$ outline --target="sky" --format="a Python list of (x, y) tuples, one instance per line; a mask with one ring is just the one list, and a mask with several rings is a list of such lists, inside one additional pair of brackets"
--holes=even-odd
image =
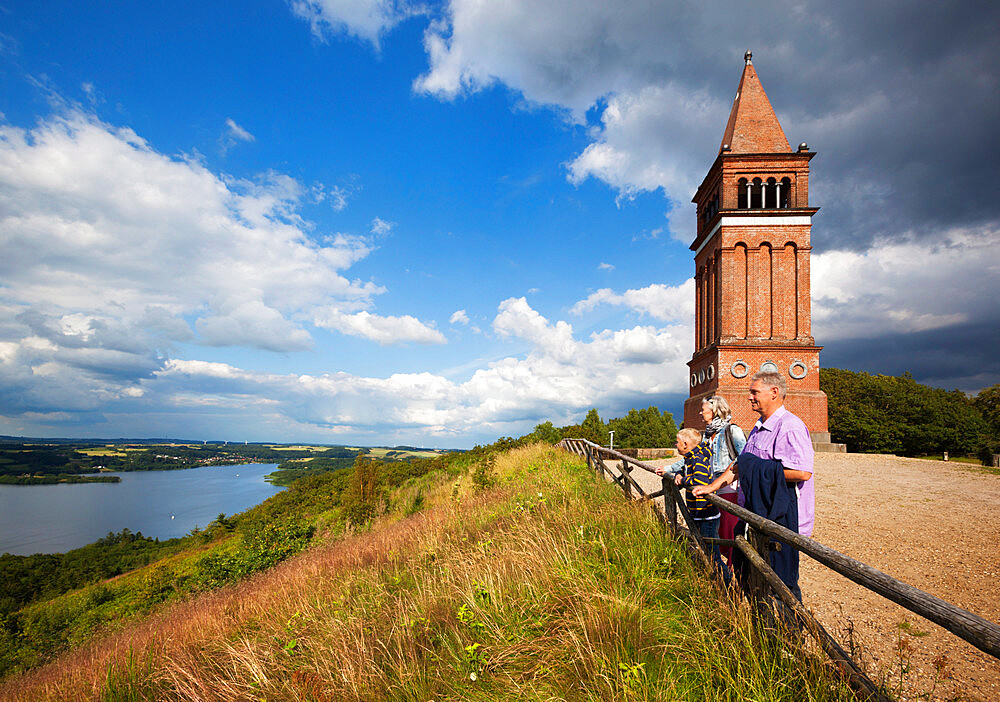
[(789, 140), (817, 152), (811, 171), (813, 321), (822, 366), (898, 375), (908, 370), (921, 383), (973, 393), (1000, 381), (1000, 276), (996, 125), (1000, 123), (1000, 4), (983, 2), (697, 2), (320, 0), (140, 3), (123, 0), (0, 0), (0, 433), (25, 436), (173, 438), (463, 447), (527, 433), (539, 422), (578, 423), (592, 406), (606, 419), (651, 404), (680, 417), (693, 341), (693, 195), (717, 153), (747, 50)]

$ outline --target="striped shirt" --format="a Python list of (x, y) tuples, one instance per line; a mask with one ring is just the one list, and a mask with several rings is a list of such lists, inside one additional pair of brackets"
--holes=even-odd
[(684, 457), (684, 466), (682, 475), (681, 486), (688, 490), (686, 500), (687, 506), (694, 520), (707, 520), (719, 518), (719, 510), (704, 497), (694, 497), (690, 491), (695, 485), (708, 485), (713, 481), (712, 458), (712, 450), (707, 441), (702, 441)]

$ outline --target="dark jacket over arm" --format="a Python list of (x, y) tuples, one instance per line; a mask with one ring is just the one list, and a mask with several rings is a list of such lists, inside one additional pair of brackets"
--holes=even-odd
[[(740, 484), (746, 499), (746, 508), (797, 533), (798, 529), (798, 513), (795, 489), (785, 481), (783, 467), (780, 461), (763, 459), (748, 453), (742, 453), (738, 459), (738, 472)], [(799, 553), (794, 547), (779, 543), (780, 551), (770, 551), (771, 566), (779, 577), (801, 601), (801, 593), (798, 586)]]

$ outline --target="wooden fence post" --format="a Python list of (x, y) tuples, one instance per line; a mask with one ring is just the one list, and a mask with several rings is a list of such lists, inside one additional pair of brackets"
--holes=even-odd
[(668, 474), (661, 477), (661, 483), (664, 500), (664, 509), (671, 528), (671, 532), (672, 536), (676, 537), (678, 531), (677, 516), (677, 509), (673, 489), (673, 478)]
[(687, 506), (683, 498), (677, 499), (680, 495), (679, 488), (670, 481), (669, 485), (671, 492), (675, 494), (675, 501), (687, 526), (686, 533), (688, 537), (691, 541), (697, 557), (710, 573), (714, 568), (710, 552), (697, 524), (693, 519)]
[(795, 597), (769, 565), (769, 560), (761, 559), (757, 552), (741, 536), (735, 535), (735, 546), (752, 563), (752, 573), (758, 573), (779, 599), (788, 609), (794, 612), (846, 678), (850, 686), (867, 702), (891, 702), (861, 670), (849, 655)]
[[(769, 551), (770, 541), (769, 537), (765, 534), (759, 532), (751, 527), (748, 534), (750, 543), (754, 549), (761, 557), (765, 563), (770, 564), (770, 555)], [(748, 590), (755, 599), (762, 599), (766, 598), (769, 588), (762, 574), (755, 568), (750, 571), (748, 586)]]
[(623, 489), (628, 500), (633, 500), (633, 488), (629, 473), (630, 475), (632, 468), (626, 461), (622, 460), (620, 463), (620, 471), (623, 478)]

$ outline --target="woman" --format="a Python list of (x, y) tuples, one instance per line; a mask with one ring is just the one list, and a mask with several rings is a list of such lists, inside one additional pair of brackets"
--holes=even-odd
[[(718, 477), (735, 460), (746, 444), (746, 437), (742, 429), (731, 421), (731, 410), (726, 400), (719, 396), (713, 396), (703, 401), (701, 415), (707, 425), (703, 433), (704, 439), (709, 442), (712, 448), (712, 467), (714, 477)], [(724, 510), (720, 510), (719, 538), (730, 540), (734, 538), (733, 532), (738, 519)], [(716, 494), (733, 503), (737, 503), (737, 494), (738, 482), (720, 489)], [(731, 566), (732, 548), (724, 545), (721, 550), (723, 556)]]

